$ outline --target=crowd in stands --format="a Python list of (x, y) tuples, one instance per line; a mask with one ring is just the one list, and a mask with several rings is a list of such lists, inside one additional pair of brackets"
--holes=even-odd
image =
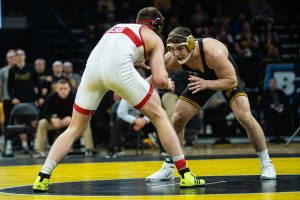
[[(274, 17), (274, 13), (270, 5), (265, 0), (247, 1), (240, 1), (238, 4), (234, 1), (223, 2), (219, 1), (198, 1), (194, 0), (186, 2), (181, 0), (173, 2), (169, 0), (154, 0), (153, 5), (162, 11), (166, 18), (162, 37), (165, 38), (170, 31), (176, 27), (181, 26), (186, 26), (190, 28), (195, 37), (213, 37), (223, 42), (232, 54), (237, 58), (246, 58), (253, 57), (259, 60), (263, 59), (266, 62), (277, 62), (281, 60), (280, 53), (278, 49), (278, 37), (274, 27), (275, 22)], [(134, 23), (135, 17), (133, 14), (137, 6), (146, 4), (146, 1), (124, 1), (117, 3), (112, 0), (100, 0), (96, 1), (89, 1), (90, 5), (83, 3), (83, 9), (81, 15), (77, 17), (81, 19), (81, 24), (76, 25), (86, 27), (86, 35), (89, 41), (94, 44), (101, 36), (101, 34), (111, 26), (120, 22), (125, 22)], [(70, 23), (70, 26), (77, 26), (71, 22), (71, 17), (70, 20), (66, 20), (66, 24)], [(182, 9), (186, 7), (190, 9)]]
[[(202, 1), (193, 0), (189, 1), (180, 0), (176, 1), (166, 0), (155, 0), (151, 1), (139, 0), (135, 1), (131, 0), (118, 1), (114, 0), (77, 0), (70, 2), (55, 1), (44, 2), (45, 5), (41, 5), (42, 1), (36, 4), (23, 5), (23, 7), (10, 4), (15, 10), (9, 12), (4, 10), (4, 15), (23, 15), (27, 17), (28, 23), (32, 30), (39, 30), (47, 28), (56, 28), (65, 30), (78, 29), (85, 29), (87, 51), (89, 52), (108, 28), (118, 23), (135, 23), (135, 14), (141, 7), (148, 6), (154, 6), (161, 10), (166, 19), (162, 36), (163, 40), (172, 29), (179, 26), (185, 26), (190, 28), (195, 37), (213, 37), (223, 42), (228, 48), (231, 53), (238, 59), (247, 58), (255, 58), (257, 64), (263, 60), (263, 63), (276, 62), (282, 60), (278, 47), (279, 39), (274, 26), (276, 22), (273, 10), (267, 0), (255, 0), (249, 1), (243, 0), (238, 3), (234, 0), (224, 1), (217, 0), (209, 1), (206, 0)], [(42, 52), (36, 52), (35, 55), (43, 55)], [(41, 47), (37, 50), (44, 50)], [(25, 0), (23, 4), (28, 4)], [(22, 5), (22, 1), (17, 4)], [(36, 12), (31, 12), (33, 8)], [(77, 71), (79, 66), (75, 66)], [(34, 57), (29, 59), (33, 61)]]
[[(37, 58), (34, 63), (34, 67), (26, 62), (26, 53), (23, 49), (12, 50), (12, 49), (7, 52), (7, 66), (3, 67), (0, 72), (1, 97), (4, 114), (4, 118), (2, 126), (3, 133), (6, 133), (6, 127), (11, 123), (10, 114), (14, 106), (23, 103), (28, 103), (34, 105), (38, 111), (39, 117), (33, 126), (36, 126), (36, 150), (39, 156), (45, 157), (45, 147), (47, 135), (47, 131), (65, 129), (71, 121), (71, 117), (76, 90), (80, 82), (80, 75), (72, 72), (73, 67), (71, 63), (67, 61), (63, 63), (57, 59), (52, 65), (52, 72), (46, 72), (46, 61), (41, 58)], [(86, 154), (92, 154), (91, 150), (93, 149), (93, 144), (90, 126), (84, 135), (84, 139), (86, 150)], [(24, 153), (29, 153), (31, 142), (29, 141), (26, 133), (20, 133), (21, 142)], [(4, 150), (7, 155), (12, 155), (12, 142), (7, 133), (6, 138), (6, 144)]]

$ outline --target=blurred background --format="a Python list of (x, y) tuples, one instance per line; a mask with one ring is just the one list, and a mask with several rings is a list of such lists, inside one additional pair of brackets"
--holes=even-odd
[[(55, 74), (55, 65), (72, 65), (72, 72), (80, 75), (83, 71), (89, 54), (106, 30), (117, 23), (134, 23), (137, 12), (142, 8), (148, 6), (156, 6), (165, 17), (165, 24), (161, 37), (164, 41), (169, 32), (174, 28), (180, 26), (185, 26), (191, 29), (195, 37), (212, 37), (218, 39), (226, 45), (239, 67), (240, 73), (248, 92), (253, 114), (261, 124), (270, 142), (284, 142), (299, 127), (300, 78), (300, 15), (299, 8), (294, 1), (242, 0), (187, 0), (152, 0), (51, 0), (1, 0), (0, 59), (0, 68), (7, 65), (7, 52), (11, 49), (22, 49), (26, 55), (26, 63), (33, 66), (37, 65), (37, 59), (43, 59), (45, 67), (45, 75), (50, 76)], [(234, 118), (228, 106), (222, 100), (214, 101), (205, 109), (201, 110), (189, 124), (187, 130), (191, 132), (186, 139), (186, 145), (195, 145), (203, 142), (220, 143), (233, 142), (237, 137), (239, 142), (248, 141), (246, 134)], [(91, 123), (93, 139), (96, 147), (107, 147), (110, 139), (112, 107), (115, 101), (113, 93), (108, 93), (100, 106)], [(283, 111), (275, 115), (266, 109), (273, 103), (268, 101), (263, 96), (273, 83), (272, 78), (276, 78), (275, 88), (282, 90), (285, 96), (283, 101), (277, 103), (283, 105)], [(76, 93), (76, 79), (72, 89)], [(161, 95), (165, 94), (162, 90)]]

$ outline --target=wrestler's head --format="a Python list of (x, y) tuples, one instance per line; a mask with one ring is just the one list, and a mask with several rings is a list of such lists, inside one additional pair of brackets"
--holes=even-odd
[(146, 26), (151, 29), (158, 34), (160, 34), (163, 28), (164, 22), (164, 18), (160, 11), (157, 8), (153, 7), (147, 7), (145, 8), (144, 8), (138, 12), (136, 20), (136, 23), (140, 24), (144, 24)]
[(192, 34), (192, 33), (189, 28), (183, 27), (177, 27), (170, 32), (167, 39), (167, 46), (169, 50), (177, 60), (179, 64), (183, 64), (187, 62), (191, 56), (194, 50), (195, 46), (195, 39)]

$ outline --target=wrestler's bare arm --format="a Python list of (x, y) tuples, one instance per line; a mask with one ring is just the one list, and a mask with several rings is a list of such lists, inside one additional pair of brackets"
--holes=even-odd
[(212, 41), (208, 41), (210, 48), (207, 49), (209, 50), (206, 54), (206, 60), (207, 64), (213, 68), (215, 72), (219, 79), (214, 82), (211, 89), (220, 89), (225, 90), (233, 88), (237, 86), (237, 76), (234, 67), (230, 61), (228, 59), (228, 51), (224, 44), (216, 40), (212, 39), (210, 40)]
[[(171, 52), (168, 51), (164, 56), (164, 59), (165, 67), (169, 75), (173, 70), (177, 69), (181, 69), (180, 68), (180, 66), (174, 57), (172, 56)], [(147, 80), (150, 81), (152, 79), (152, 75), (148, 77)], [(177, 64), (175, 63), (177, 63), (178, 66), (179, 65), (179, 66), (179, 67), (175, 65)]]
[(143, 30), (142, 28), (142, 34), (145, 44), (146, 52), (149, 52), (149, 63), (151, 70), (152, 76), (146, 79), (149, 82), (160, 89), (168, 89), (173, 90), (174, 88), (174, 83), (169, 79), (168, 78), (168, 74), (165, 68), (165, 65), (163, 57), (164, 53), (164, 47), (163, 43), (159, 37), (158, 35), (157, 35), (152, 31), (148, 29), (144, 28)]
[(194, 93), (203, 90), (207, 89), (216, 90), (227, 90), (236, 87), (237, 83), (237, 77), (233, 66), (228, 59), (228, 51), (226, 47), (220, 42), (214, 39), (207, 38), (203, 40), (205, 57), (206, 62), (210, 68), (214, 70), (219, 79), (215, 80), (208, 80), (194, 76), (190, 76), (188, 79), (191, 81), (188, 85), (189, 89)]
[[(165, 54), (164, 57), (164, 62), (168, 73), (169, 75), (172, 70), (173, 69), (169, 66), (168, 68), (166, 65), (166, 64), (170, 64), (170, 59), (171, 61), (172, 56), (170, 52), (169, 52)], [(169, 78), (169, 84), (168, 89), (172, 91), (176, 90), (175, 89), (175, 85), (173, 81)], [(152, 75), (151, 75), (146, 79), (149, 83), (153, 84), (152, 81)]]

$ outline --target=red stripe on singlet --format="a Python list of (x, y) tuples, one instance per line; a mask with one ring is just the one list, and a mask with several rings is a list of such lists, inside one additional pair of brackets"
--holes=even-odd
[(138, 47), (144, 45), (143, 41), (129, 28), (127, 27), (113, 27), (109, 29), (106, 33), (122, 33), (126, 35), (133, 41), (137, 48)]
[(93, 115), (95, 112), (95, 110), (88, 110), (83, 108), (79, 106), (75, 103), (74, 104), (73, 108), (78, 112), (85, 115)]
[(123, 33), (129, 37), (135, 44), (137, 47), (142, 46), (144, 44), (142, 40), (130, 29), (129, 28), (125, 28), (123, 32)]
[(145, 106), (145, 104), (149, 99), (153, 93), (153, 87), (150, 83), (150, 87), (149, 90), (147, 94), (141, 102), (135, 106), (133, 106), (137, 109), (140, 109), (144, 104)]
[(139, 30), (140, 37), (143, 43), (144, 53), (144, 59), (147, 60), (147, 54), (144, 41), (143, 42), (143, 38), (141, 32), (141, 28), (145, 26), (141, 26)]

